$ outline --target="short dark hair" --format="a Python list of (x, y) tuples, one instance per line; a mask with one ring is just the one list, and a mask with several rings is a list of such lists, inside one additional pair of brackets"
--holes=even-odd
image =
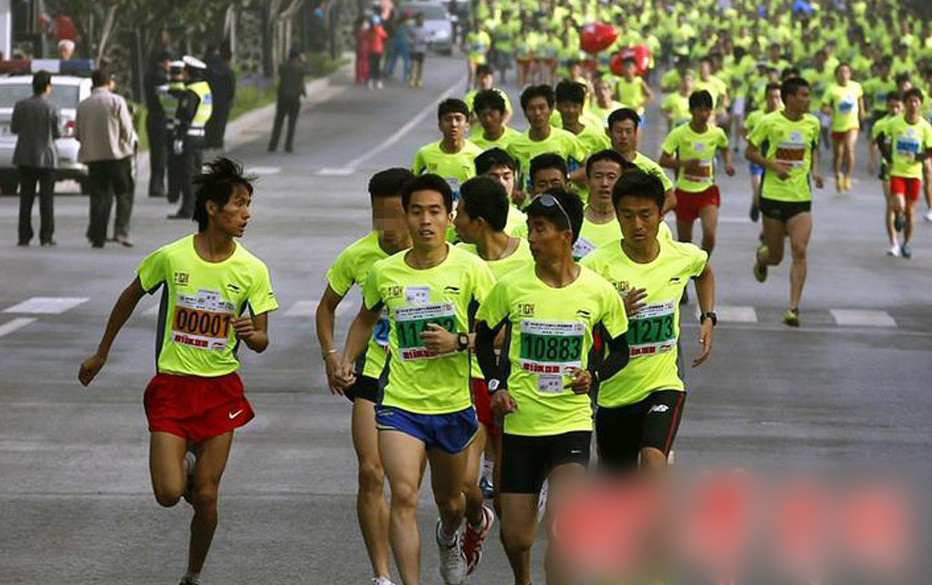
[(658, 211), (662, 211), (665, 200), (665, 191), (662, 181), (654, 174), (637, 168), (624, 172), (613, 187), (612, 198), (613, 206), (617, 209), (620, 200), (627, 196), (651, 199), (658, 206)]
[(900, 101), (900, 102), (904, 101), (904, 97), (903, 93), (897, 90), (893, 90), (888, 92), (886, 96), (886, 102), (893, 101)]
[(486, 75), (494, 75), (493, 70), (488, 64), (482, 64), (477, 66), (475, 73), (476, 78)]
[(193, 218), (198, 224), (199, 233), (204, 231), (208, 228), (209, 218), (206, 205), (208, 201), (212, 201), (222, 208), (226, 205), (233, 193), (236, 186), (243, 186), (251, 196), (255, 190), (252, 183), (257, 178), (245, 175), (241, 164), (231, 159), (224, 157), (220, 157), (205, 164), (208, 170), (197, 175), (193, 181), (197, 189)]
[(464, 101), (456, 98), (447, 98), (438, 104), (438, 121), (442, 121), (445, 116), (452, 113), (460, 113), (469, 119), (470, 113), (469, 107)]
[(495, 232), (499, 232), (505, 229), (510, 204), (503, 185), (495, 179), (480, 176), (472, 178), (463, 183), (460, 189), (460, 196), (467, 214), (473, 219), (483, 218)]
[(566, 160), (561, 156), (555, 153), (543, 153), (531, 159), (529, 171), (528, 175), (533, 182), (534, 176), (540, 171), (548, 169), (556, 169), (560, 171), (564, 177), (567, 177), (569, 172)]
[(911, 75), (907, 72), (899, 72), (894, 78), (895, 83), (898, 85), (911, 80)]
[(505, 100), (499, 92), (493, 89), (479, 91), (473, 99), (473, 111), (477, 113), (481, 110), (490, 108), (504, 114), (507, 110), (506, 104)]
[(51, 73), (45, 70), (40, 70), (33, 75), (32, 82), (33, 95), (38, 95), (44, 93), (51, 84)]
[(412, 180), (415, 175), (407, 168), (396, 167), (383, 170), (376, 173), (370, 178), (368, 185), (368, 190), (371, 200), (378, 198), (399, 197), (406, 183)]
[(95, 69), (91, 75), (92, 87), (96, 88), (101, 87), (108, 84), (110, 80), (110, 76), (105, 70), (101, 69)]
[(788, 78), (781, 83), (781, 99), (786, 100), (788, 96), (796, 94), (801, 87), (809, 87), (809, 83), (803, 78), (798, 76)]
[(641, 121), (640, 117), (635, 110), (628, 108), (620, 108), (615, 110), (609, 115), (606, 128), (611, 129), (615, 123), (619, 123), (630, 119), (634, 124), (636, 130), (638, 128)]
[(765, 95), (770, 92), (774, 90), (781, 90), (781, 84), (777, 82), (770, 82), (766, 85), (765, 90)]
[(913, 87), (903, 92), (903, 101), (905, 101), (912, 97), (917, 97), (921, 103), (924, 99), (922, 90), (918, 87)]
[(542, 85), (532, 85), (526, 88), (522, 93), (520, 99), (522, 110), (526, 110), (530, 101), (535, 98), (539, 97), (544, 98), (551, 109), (554, 107), (555, 101), (555, 95), (552, 87), (543, 83)]
[(616, 163), (619, 165), (622, 171), (636, 166), (623, 158), (619, 153), (612, 149), (605, 149), (594, 153), (587, 158), (586, 165), (586, 176), (589, 177), (591, 175), (592, 167), (596, 162), (604, 161), (608, 161)]
[(443, 199), (445, 207), (448, 213), (452, 213), (453, 209), (453, 193), (451, 188), (447, 181), (438, 175), (430, 173), (417, 176), (405, 184), (402, 190), (402, 203), (403, 207), (407, 212), (412, 194), (417, 191), (423, 191), (427, 190), (439, 192)]
[[(566, 216), (555, 206), (548, 207), (542, 204), (539, 200), (540, 195), (531, 201), (525, 211), (529, 219), (536, 217), (545, 217), (562, 230), (569, 229), (573, 232), (572, 243), (578, 239), (583, 221), (583, 204), (578, 196), (561, 188), (547, 190), (546, 194), (553, 196), (566, 212)], [(567, 225), (567, 219), (571, 221)]]
[(495, 147), (483, 152), (474, 159), (475, 170), (477, 175), (484, 175), (497, 166), (504, 166), (515, 172), (517, 169), (517, 163), (513, 157), (504, 150), (498, 147)]
[(586, 99), (586, 88), (582, 83), (565, 80), (558, 83), (555, 90), (555, 97), (556, 103), (567, 102), (578, 104), (584, 104)]
[(703, 108), (712, 109), (713, 105), (713, 99), (709, 91), (705, 90), (699, 90), (691, 93), (688, 100), (689, 102), (689, 110), (691, 111), (698, 108)]

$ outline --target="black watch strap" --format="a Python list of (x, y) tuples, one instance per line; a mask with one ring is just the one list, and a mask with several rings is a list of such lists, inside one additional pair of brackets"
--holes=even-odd
[(711, 319), (713, 327), (717, 325), (717, 314), (713, 311), (707, 311), (709, 312), (704, 312), (700, 314), (700, 318), (699, 319), (701, 325), (707, 319)]

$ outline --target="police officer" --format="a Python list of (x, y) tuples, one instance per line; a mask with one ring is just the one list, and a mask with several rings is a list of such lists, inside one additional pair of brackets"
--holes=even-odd
[(182, 60), (171, 61), (169, 72), (169, 82), (159, 93), (159, 97), (163, 110), (166, 114), (164, 121), (164, 133), (168, 158), (167, 173), (167, 180), (168, 186), (167, 197), (168, 203), (175, 203), (179, 200), (181, 192), (180, 179), (183, 172), (182, 167), (183, 160), (180, 153), (176, 154), (173, 148), (175, 133), (177, 110), (181, 95), (186, 92), (184, 73), (185, 66)]
[(195, 177), (201, 170), (203, 159), (202, 153), (205, 143), (205, 127), (212, 114), (212, 95), (209, 85), (206, 81), (206, 64), (197, 58), (187, 55), (183, 57), (186, 84), (184, 91), (180, 93), (176, 116), (172, 150), (181, 157), (178, 176), (182, 198), (181, 206), (176, 213), (168, 216), (169, 219), (192, 219), (195, 200), (193, 181)]
[(170, 136), (165, 132), (167, 116), (174, 116), (174, 105), (169, 109), (164, 108), (165, 103), (162, 98), (168, 93), (169, 78), (168, 77), (171, 60), (170, 56), (166, 51), (162, 51), (156, 57), (144, 78), (145, 100), (147, 111), (146, 128), (149, 139), (150, 161), (150, 178), (148, 191), (149, 197), (165, 197), (165, 178)]

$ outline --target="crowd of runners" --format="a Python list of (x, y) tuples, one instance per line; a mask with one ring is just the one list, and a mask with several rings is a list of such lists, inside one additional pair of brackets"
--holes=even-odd
[[(504, 576), (476, 573), (496, 519), (515, 585), (531, 583), (531, 552), (541, 520), (550, 531), (563, 495), (586, 476), (591, 459), (606, 475), (663, 473), (685, 408), (680, 316), (692, 281), (699, 315), (697, 367), (710, 358), (715, 324), (715, 281), (711, 264), (720, 200), (717, 175), (733, 175), (739, 158), (750, 165), (750, 218), (761, 223), (760, 237), (748, 243), (748, 272), (762, 282), (782, 260), (788, 239), (792, 266), (784, 324), (798, 328), (812, 224), (812, 187), (823, 188), (818, 162), (823, 147), (830, 154), (837, 193), (851, 189), (859, 149), (869, 149), (869, 165), (883, 186), (890, 255), (908, 257), (920, 196), (929, 197), (931, 42), (930, 25), (891, 0), (814, 4), (796, 1), (655, 3), (480, 1), (465, 42), (471, 90), (463, 99), (447, 98), (436, 107), (440, 139), (417, 150), (410, 165), (377, 171), (368, 181), (373, 230), (344, 248), (328, 271), (315, 321), (330, 391), (352, 400), (352, 438), (358, 460), (357, 514), (375, 585), (392, 584), (391, 555), (400, 584), (421, 583), (418, 495), (427, 466), (438, 519), (433, 533), (444, 583), (502, 581)], [(236, 372), (238, 343), (260, 353), (268, 346), (267, 314), (277, 308), (267, 268), (237, 241), (248, 223), (252, 184), (235, 163), (220, 158), (199, 179), (195, 233), (148, 255), (115, 306), (97, 353), (81, 365), (80, 379), (86, 386), (104, 364), (114, 338), (143, 294), (163, 290), (158, 368), (144, 395), (151, 437), (150, 465), (156, 499), (167, 507), (185, 498), (194, 505), (189, 566), (182, 583), (197, 583), (217, 520), (217, 490), (235, 430), (254, 416)], [(656, 161), (639, 150), (648, 104), (656, 100), (668, 126)], [(597, 56), (579, 49), (584, 24), (598, 20), (615, 25), (617, 41)], [(339, 347), (336, 310), (354, 284), (362, 290), (363, 305)], [(550, 584), (573, 582), (559, 549), (548, 546), (543, 564)], [(515, 102), (498, 85), (514, 67), (521, 92)], [(651, 56), (644, 72), (634, 55), (612, 56), (635, 45), (648, 47)], [(529, 129), (521, 133), (508, 125), (519, 107)], [(692, 244), (696, 221), (702, 230), (698, 245)], [(676, 235), (663, 219), (672, 213)]]

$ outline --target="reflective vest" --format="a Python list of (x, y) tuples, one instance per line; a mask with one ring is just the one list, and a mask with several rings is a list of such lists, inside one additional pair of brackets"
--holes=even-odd
[(204, 129), (212, 114), (212, 94), (209, 85), (206, 81), (197, 81), (187, 85), (187, 89), (197, 94), (199, 101), (197, 109), (192, 119), (188, 131), (188, 135), (193, 136), (204, 136)]
[(183, 82), (179, 81), (175, 81), (168, 84), (157, 87), (157, 96), (161, 105), (165, 118), (167, 129), (172, 130), (175, 126), (175, 119), (178, 102), (178, 92), (183, 91), (185, 86)]

